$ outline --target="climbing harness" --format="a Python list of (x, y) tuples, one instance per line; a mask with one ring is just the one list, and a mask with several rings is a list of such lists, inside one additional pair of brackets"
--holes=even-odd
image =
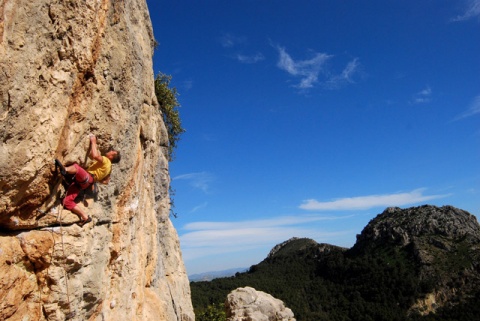
[(90, 181), (90, 177), (87, 176), (83, 182), (78, 182), (78, 184), (80, 184), (81, 187), (82, 185), (88, 183)]

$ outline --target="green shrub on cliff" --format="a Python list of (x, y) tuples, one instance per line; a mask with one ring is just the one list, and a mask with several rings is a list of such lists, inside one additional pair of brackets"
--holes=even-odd
[(178, 108), (180, 105), (177, 99), (178, 94), (175, 87), (170, 87), (171, 76), (160, 73), (156, 76), (154, 85), (155, 87), (155, 92), (162, 114), (163, 119), (167, 129), (169, 142), (168, 151), (169, 162), (174, 159), (174, 152), (181, 135), (185, 130), (182, 126)]

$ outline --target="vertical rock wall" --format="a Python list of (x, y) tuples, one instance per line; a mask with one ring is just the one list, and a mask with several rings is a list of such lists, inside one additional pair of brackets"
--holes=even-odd
[[(169, 219), (169, 174), (166, 156), (167, 136), (154, 93), (152, 59), (154, 40), (146, 0), (0, 0), (0, 270), (0, 320), (194, 320), (188, 280), (180, 252), (178, 237)], [(94, 221), (81, 228), (75, 224), (78, 217), (58, 205), (62, 189), (58, 187), (58, 177), (54, 172), (53, 160), (58, 157), (63, 163), (77, 162), (83, 166), (88, 163), (89, 133), (95, 133), (102, 153), (113, 147), (121, 151), (122, 161), (113, 165), (111, 184), (100, 187), (99, 199), (81, 204)]]

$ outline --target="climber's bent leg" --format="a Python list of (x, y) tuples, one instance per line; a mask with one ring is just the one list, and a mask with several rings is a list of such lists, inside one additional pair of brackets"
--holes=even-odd
[(76, 205), (75, 200), (77, 196), (78, 196), (80, 192), (80, 188), (74, 183), (70, 185), (68, 189), (65, 197), (63, 202), (64, 208), (66, 208), (68, 210), (72, 210)]
[(64, 199), (63, 204), (65, 209), (69, 210), (73, 213), (77, 215), (83, 221), (87, 220), (88, 219), (88, 215), (75, 203), (75, 199), (76, 199), (80, 192), (80, 188), (74, 183), (72, 184), (71, 184), (67, 191), (67, 193)]
[(75, 181), (80, 185), (81, 189), (85, 189), (89, 187), (94, 181), (93, 176), (80, 166), (78, 164), (74, 163), (66, 168), (67, 173), (71, 174), (75, 174)]
[(77, 204), (75, 207), (71, 209), (71, 212), (77, 215), (83, 223), (89, 219), (89, 217)]

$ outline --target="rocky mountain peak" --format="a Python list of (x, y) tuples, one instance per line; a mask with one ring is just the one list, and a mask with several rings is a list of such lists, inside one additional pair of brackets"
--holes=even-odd
[(290, 243), (299, 239), (298, 237), (293, 237), (285, 241), (274, 246), (269, 253), (267, 257), (267, 258), (271, 258), (277, 254), (281, 249), (286, 247)]
[(372, 220), (357, 237), (357, 241), (352, 249), (352, 253), (374, 253), (379, 249), (397, 249), (407, 254), (415, 263), (419, 280), (429, 280), (430, 284), (435, 284), (434, 290), (424, 298), (417, 301), (410, 309), (416, 313), (425, 314), (433, 312), (439, 307), (450, 305), (469, 298), (480, 286), (480, 226), (475, 216), (463, 210), (450, 206), (437, 207), (429, 205), (403, 209), (395, 207), (388, 208)]
[(475, 216), (463, 210), (450, 206), (437, 207), (430, 205), (421, 206), (404, 209), (396, 207), (390, 207), (373, 219), (363, 230), (360, 235), (357, 235), (357, 242), (355, 247), (360, 247), (367, 243), (386, 242), (392, 242), (404, 246), (421, 237), (442, 237), (452, 239), (466, 238), (474, 242), (480, 242), (480, 226)]
[(309, 248), (315, 248), (316, 255), (328, 254), (332, 250), (337, 250), (344, 251), (347, 249), (340, 247), (324, 243), (318, 243), (314, 240), (307, 238), (292, 237), (288, 240), (274, 246), (267, 256), (266, 260), (270, 260), (276, 257), (281, 256), (289, 256), (293, 254), (300, 254), (304, 252)]

